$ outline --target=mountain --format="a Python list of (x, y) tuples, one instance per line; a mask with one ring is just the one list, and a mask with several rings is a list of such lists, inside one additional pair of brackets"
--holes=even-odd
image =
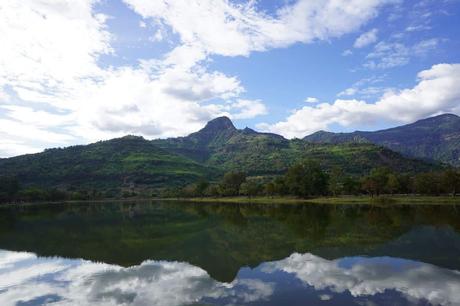
[(414, 123), (393, 128), (373, 132), (357, 131), (350, 133), (335, 133), (320, 131), (305, 137), (304, 140), (310, 143), (320, 143), (339, 144), (352, 142), (359, 143), (368, 142), (380, 145), (407, 156), (424, 159), (435, 160), (449, 163), (456, 166), (460, 166), (460, 117), (453, 114), (445, 114), (420, 120)]
[(367, 142), (325, 143), (313, 143), (297, 139), (288, 140), (279, 135), (268, 133), (261, 133), (248, 128), (238, 130), (228, 117), (220, 117), (211, 121), (202, 129), (185, 137), (151, 140), (135, 136), (130, 136), (84, 145), (53, 149), (48, 149), (41, 153), (19, 156), (0, 160), (0, 172), (17, 178), (23, 186), (55, 187), (65, 189), (79, 188), (117, 191), (135, 186), (137, 190), (181, 186), (203, 178), (214, 180), (222, 176), (224, 172), (232, 170), (244, 171), (251, 176), (270, 176), (284, 173), (293, 163), (308, 158), (318, 160), (326, 171), (339, 166), (349, 175), (366, 175), (373, 167), (386, 166), (403, 173), (413, 173), (435, 169), (437, 165), (406, 157), (389, 149)]
[(434, 166), (417, 160), (405, 158), (399, 154), (387, 149), (370, 143), (318, 144), (309, 143), (301, 140), (288, 140), (279, 135), (268, 133), (260, 133), (248, 128), (241, 130), (236, 129), (228, 117), (221, 117), (210, 121), (202, 130), (185, 137), (154, 140), (152, 142), (163, 149), (187, 157), (211, 167), (222, 169), (225, 171), (234, 170), (244, 171), (251, 175), (271, 175), (285, 172), (290, 165), (305, 158), (311, 158), (319, 160), (325, 169), (330, 169), (335, 166), (342, 167), (348, 173), (358, 175), (367, 173), (373, 168), (379, 166), (387, 166), (401, 172), (413, 172), (431, 169)]
[(124, 137), (90, 144), (54, 149), (48, 149), (41, 153), (25, 155), (6, 159), (0, 159), (0, 172), (16, 176), (23, 185), (34, 185), (46, 187), (67, 187), (74, 186), (96, 188), (113, 188), (121, 186), (138, 185), (148, 185), (154, 187), (169, 185), (182, 185), (205, 176), (212, 177), (219, 172), (215, 169), (211, 169), (187, 158), (166, 151), (156, 146), (151, 142), (141, 137), (131, 136)]

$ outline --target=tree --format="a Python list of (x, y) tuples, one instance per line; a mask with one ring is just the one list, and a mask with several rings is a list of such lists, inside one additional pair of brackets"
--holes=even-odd
[(200, 179), (195, 185), (195, 189), (194, 192), (196, 196), (200, 196), (200, 197), (205, 195), (205, 192), (206, 190), (209, 186), (209, 182), (204, 179)]
[(376, 180), (371, 176), (366, 176), (362, 181), (362, 189), (365, 191), (372, 197), (376, 194), (378, 194), (378, 184)]
[(390, 169), (386, 167), (379, 167), (371, 170), (370, 177), (373, 183), (374, 192), (376, 195), (380, 195), (380, 194), (385, 192), (385, 188), (387, 185), (388, 177), (391, 173)]
[(399, 190), (400, 188), (400, 184), (398, 178), (395, 174), (391, 173), (388, 176), (385, 189), (391, 194), (393, 194)]
[(454, 198), (460, 189), (460, 174), (457, 170), (450, 168), (443, 172), (441, 178), (442, 187), (449, 193), (453, 196), (454, 196)]
[(343, 171), (342, 169), (338, 167), (334, 167), (331, 172), (331, 173), (329, 181), (329, 189), (331, 193), (335, 196), (342, 193), (343, 189)]
[(275, 184), (272, 182), (270, 182), (265, 185), (264, 190), (265, 195), (272, 197), (275, 193)]
[(416, 175), (414, 179), (414, 186), (413, 188), (415, 193), (422, 194), (439, 195), (440, 191), (440, 178), (438, 174), (433, 172), (428, 172), (426, 173), (421, 173)]
[(274, 183), (274, 192), (279, 195), (285, 195), (289, 193), (289, 189), (286, 183), (285, 178), (286, 177), (284, 177), (279, 176), (275, 178)]
[(220, 188), (223, 196), (234, 196), (239, 194), (241, 184), (245, 182), (246, 180), (246, 175), (244, 172), (232, 171), (225, 174), (220, 185)]
[(213, 184), (207, 187), (204, 193), (205, 196), (216, 197), (220, 195), (220, 190), (218, 186)]
[(297, 196), (303, 197), (317, 195), (323, 195), (327, 194), (328, 188), (328, 177), (322, 170), (319, 164), (313, 161), (307, 160), (306, 161), (296, 164), (289, 168), (285, 176), (285, 181), (291, 193)]
[(241, 195), (245, 195), (249, 197), (255, 196), (259, 194), (260, 193), (262, 189), (261, 185), (254, 181), (255, 180), (249, 180), (251, 181), (247, 181), (241, 184), (240, 189), (240, 193)]
[(343, 183), (343, 192), (346, 194), (351, 195), (355, 195), (359, 193), (360, 191), (360, 184), (359, 180), (349, 176), (348, 176), (344, 178)]
[(19, 191), (20, 188), (19, 183), (16, 177), (5, 176), (1, 176), (0, 179), (0, 200), (4, 200), (9, 201), (13, 200), (17, 195)]

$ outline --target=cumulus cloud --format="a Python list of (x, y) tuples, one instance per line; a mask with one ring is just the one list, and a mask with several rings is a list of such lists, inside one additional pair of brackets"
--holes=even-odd
[(202, 127), (209, 119), (224, 114), (236, 119), (245, 119), (268, 113), (261, 100), (244, 99), (245, 88), (237, 77), (210, 70), (207, 65), (212, 55), (235, 56), (247, 56), (252, 52), (334, 38), (359, 29), (365, 22), (376, 16), (380, 7), (392, 1), (388, 0), (316, 1), (301, 0), (286, 4), (271, 15), (259, 10), (253, 1), (237, 4), (226, 0), (186, 1), (155, 1), (125, 0), (126, 4), (144, 19), (135, 27), (140, 31), (152, 31), (152, 43), (163, 41), (167, 32), (178, 37), (178, 41), (170, 50), (154, 58), (138, 59), (138, 64), (111, 66), (101, 65), (101, 57), (119, 56), (112, 45), (117, 33), (110, 33), (107, 21), (110, 17), (96, 12), (97, 0), (55, 1), (7, 0), (0, 3), (0, 33), (2, 40), (0, 51), (0, 124), (1, 130), (0, 157), (39, 151), (45, 147), (66, 145), (110, 138), (133, 132), (152, 138), (185, 135)]
[(354, 43), (354, 48), (362, 48), (371, 44), (377, 41), (378, 37), (377, 39), (378, 30), (374, 28), (374, 29), (371, 30), (359, 36)]
[(460, 89), (457, 85), (460, 81), (460, 64), (437, 64), (427, 70), (421, 71), (418, 75), (418, 83), (412, 88), (400, 90), (391, 90), (387, 92), (375, 103), (369, 103), (365, 101), (355, 99), (349, 100), (339, 99), (332, 103), (324, 103), (314, 106), (306, 106), (293, 112), (286, 120), (273, 124), (259, 124), (258, 127), (266, 131), (279, 133), (286, 137), (303, 137), (318, 130), (326, 129), (332, 125), (337, 124), (346, 127), (358, 126), (364, 124), (370, 126), (385, 121), (397, 123), (409, 123), (422, 118), (442, 113), (453, 113), (460, 114)]
[(62, 82), (84, 77), (98, 75), (100, 71), (96, 62), (99, 55), (112, 52), (110, 45), (111, 36), (105, 27), (106, 16), (99, 14), (94, 14), (93, 10), (96, 0), (63, 1), (5, 0), (0, 5), (0, 35), (2, 39), (2, 47), (0, 51), (0, 81), (8, 85), (35, 89), (40, 92), (54, 89)]
[(260, 115), (264, 115), (268, 113), (266, 106), (259, 100), (246, 100), (240, 99), (236, 102), (231, 104), (229, 109), (234, 109), (238, 111), (233, 114), (228, 115), (233, 119), (248, 119), (253, 118)]

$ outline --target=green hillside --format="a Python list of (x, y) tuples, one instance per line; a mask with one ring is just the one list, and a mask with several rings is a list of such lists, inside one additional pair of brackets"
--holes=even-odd
[(292, 164), (303, 159), (316, 159), (327, 169), (336, 166), (342, 167), (346, 173), (357, 175), (366, 174), (373, 168), (380, 166), (387, 166), (398, 172), (411, 172), (426, 171), (433, 168), (432, 164), (405, 157), (388, 149), (369, 143), (346, 143), (340, 144), (324, 143), (310, 143), (299, 139), (288, 140), (278, 135), (266, 133), (259, 133), (250, 129), (237, 130), (228, 118), (222, 117), (213, 120), (200, 131), (185, 137), (152, 141), (157, 145), (166, 150), (189, 157), (212, 167), (220, 168), (226, 171), (233, 170), (238, 170), (246, 172), (251, 175), (262, 175), (283, 173)]
[(222, 117), (210, 121), (203, 129), (186, 137), (163, 139), (149, 141), (141, 137), (131, 136), (85, 145), (46, 150), (42, 153), (25, 155), (6, 159), (0, 159), (0, 173), (9, 177), (16, 177), (22, 186), (52, 187), (67, 190), (78, 189), (117, 190), (144, 189), (151, 189), (182, 186), (203, 178), (211, 181), (221, 177), (224, 172), (235, 170), (246, 172), (250, 176), (270, 176), (283, 173), (293, 164), (304, 159), (313, 159), (318, 161), (325, 171), (337, 167), (343, 169), (346, 174), (358, 176), (366, 175), (375, 167), (386, 166), (399, 173), (411, 173), (427, 171), (440, 167), (437, 165), (405, 157), (393, 151), (367, 142), (361, 143), (313, 143), (298, 139), (288, 140), (279, 135), (257, 132), (248, 128), (241, 130), (236, 129), (228, 118)]
[(358, 142), (356, 143), (369, 142), (384, 146), (394, 151), (399, 152), (407, 156), (418, 158), (434, 160), (445, 162), (458, 166), (460, 165), (460, 117), (452, 114), (445, 114), (421, 120), (411, 124), (384, 130), (372, 132), (357, 131), (352, 133), (334, 133), (322, 131), (315, 133), (303, 139), (311, 143), (332, 143), (337, 144), (349, 142)]
[(76, 146), (60, 149), (48, 149), (41, 153), (26, 155), (0, 160), (0, 172), (12, 176), (16, 176), (23, 185), (34, 185), (48, 187), (69, 187), (69, 186), (105, 188), (134, 185), (147, 185), (154, 187), (169, 185), (175, 186), (196, 180), (200, 177), (216, 175), (218, 171), (210, 169), (184, 157), (162, 150), (149, 141), (141, 137), (131, 136), (85, 145)]

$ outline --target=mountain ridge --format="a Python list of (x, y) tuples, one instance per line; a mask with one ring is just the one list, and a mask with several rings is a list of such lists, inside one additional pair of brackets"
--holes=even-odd
[(422, 119), (412, 123), (382, 130), (372, 131), (356, 131), (348, 133), (336, 133), (324, 131), (319, 131), (303, 138), (303, 140), (312, 143), (327, 143), (340, 144), (348, 142), (368, 142), (383, 146), (407, 156), (428, 160), (435, 160), (451, 164), (455, 166), (460, 166), (460, 117), (454, 114), (444, 114)]
[[(358, 176), (367, 175), (373, 168), (385, 166), (399, 173), (415, 173), (439, 169), (439, 165), (404, 156), (392, 150), (368, 141), (357, 141), (337, 143), (314, 143), (299, 139), (289, 140), (280, 135), (258, 132), (249, 128), (237, 129), (228, 117), (220, 117), (208, 122), (201, 130), (184, 137), (150, 140), (131, 135), (95, 143), (64, 148), (48, 149), (40, 153), (24, 155), (0, 160), (0, 172), (18, 178), (22, 184), (58, 188), (70, 188), (74, 186), (81, 186), (89, 188), (124, 188), (134, 185), (158, 188), (182, 186), (203, 178), (213, 180), (228, 171), (244, 171), (250, 176), (270, 176), (284, 174), (291, 165), (305, 159), (315, 159), (327, 171), (340, 167), (347, 175)], [(336, 135), (324, 131), (325, 135)]]

